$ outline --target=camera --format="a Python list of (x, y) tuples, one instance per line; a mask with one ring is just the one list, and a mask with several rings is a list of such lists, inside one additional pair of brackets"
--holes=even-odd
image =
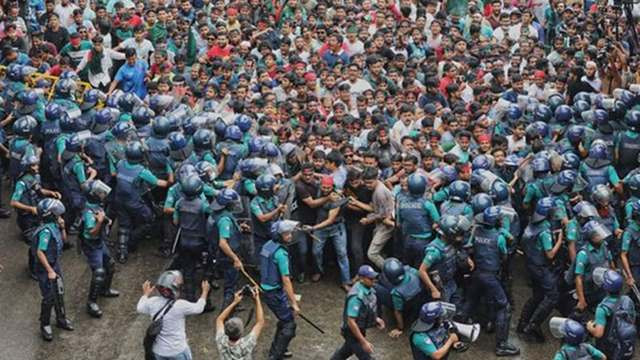
[(253, 296), (253, 292), (252, 287), (248, 284), (247, 284), (243, 286), (241, 290), (242, 292), (241, 291), (242, 296)]

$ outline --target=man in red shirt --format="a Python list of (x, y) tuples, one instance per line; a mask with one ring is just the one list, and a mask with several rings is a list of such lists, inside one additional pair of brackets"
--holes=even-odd
[(229, 43), (228, 38), (226, 33), (219, 33), (216, 40), (217, 45), (212, 47), (208, 50), (207, 55), (208, 59), (211, 60), (218, 57), (222, 59), (225, 59), (229, 57), (233, 48)]

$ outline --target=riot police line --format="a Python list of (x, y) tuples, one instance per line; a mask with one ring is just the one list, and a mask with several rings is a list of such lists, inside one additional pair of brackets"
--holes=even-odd
[[(417, 171), (395, 188), (395, 217), (373, 219), (377, 225), (391, 220), (396, 257), (386, 256), (379, 271), (368, 265), (359, 266), (354, 284), (340, 274), (347, 294), (341, 329), (344, 343), (331, 358), (372, 358), (373, 346), (366, 338), (366, 329), (386, 326), (380, 315), (384, 306), (392, 311), (393, 337), (408, 333), (414, 358), (443, 358), (451, 349), (465, 351), (465, 340), (477, 340), (479, 323), (495, 329), (495, 355), (512, 357), (521, 351), (509, 341), (513, 296), (510, 291), (512, 261), (515, 253), (524, 252), (532, 292), (517, 321), (517, 332), (529, 341), (545, 342), (542, 327), (549, 323), (553, 335), (563, 338), (560, 359), (587, 358), (631, 359), (634, 352), (636, 319), (634, 301), (622, 291), (624, 281), (632, 290), (640, 272), (640, 174), (637, 170), (638, 151), (632, 146), (640, 121), (637, 94), (621, 92), (612, 109), (585, 94), (569, 104), (539, 105), (530, 114), (535, 121), (527, 127), (527, 141), (534, 156), (512, 154), (498, 176), (493, 158), (483, 154), (475, 155), (469, 172), (456, 165), (444, 165), (425, 175)], [(37, 91), (25, 88), (15, 93), (16, 104), (6, 104), (8, 113), (15, 114), (9, 146), (9, 176), (14, 187), (11, 205), (17, 210), (17, 223), (29, 245), (28, 266), (42, 293), (40, 323), (42, 338), (52, 341), (51, 311), (55, 311), (58, 328), (74, 330), (65, 312), (63, 274), (59, 261), (63, 247), (71, 247), (70, 234), (77, 234), (76, 248), (85, 256), (92, 272), (86, 311), (95, 318), (102, 316), (99, 297), (117, 297), (119, 293), (111, 287), (117, 261), (124, 265), (146, 237), (160, 239), (158, 254), (173, 258), (170, 270), (179, 270), (179, 288), (161, 295), (196, 302), (199, 283), (219, 277), (223, 280), (223, 309), (230, 305), (248, 263), (257, 267), (262, 298), (279, 321), (268, 357), (276, 360), (292, 355), (288, 348), (296, 333), (296, 316), (301, 312), (293, 287), (290, 259), (294, 239), (302, 232), (318, 243), (341, 236), (340, 211), (355, 202), (336, 191), (334, 182), (324, 175), (320, 183), (328, 189), (313, 196), (326, 218), (313, 226), (289, 219), (292, 178), (285, 177), (283, 169), (297, 167), (279, 147), (253, 136), (254, 119), (239, 113), (229, 123), (210, 111), (195, 114), (163, 94), (144, 102), (131, 93), (117, 92), (106, 98), (97, 90), (85, 91), (80, 107), (75, 101), (76, 80), (71, 76), (57, 80), (52, 101), (46, 101)], [(595, 126), (570, 125), (561, 139), (551, 139), (545, 121), (560, 121), (564, 111), (570, 111), (572, 118)], [(359, 176), (374, 188), (381, 185), (377, 168), (365, 168)], [(7, 78), (19, 85), (27, 75), (20, 67), (8, 68)], [(508, 120), (520, 108), (513, 102), (504, 115)], [(206, 293), (204, 310), (213, 311), (214, 303)], [(478, 306), (486, 307), (481, 320), (472, 310)], [(557, 309), (564, 318), (548, 318)], [(589, 337), (595, 338), (595, 347), (586, 343)], [(320, 247), (314, 255), (323, 256)]]

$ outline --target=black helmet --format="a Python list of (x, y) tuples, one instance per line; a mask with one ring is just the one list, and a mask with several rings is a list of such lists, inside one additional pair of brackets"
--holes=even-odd
[(404, 278), (405, 272), (404, 266), (401, 261), (393, 257), (385, 259), (383, 266), (382, 272), (383, 272), (385, 278), (393, 285), (399, 285)]
[(142, 143), (138, 141), (133, 141), (127, 145), (125, 152), (126, 158), (128, 162), (135, 163), (141, 163), (144, 159), (144, 149)]

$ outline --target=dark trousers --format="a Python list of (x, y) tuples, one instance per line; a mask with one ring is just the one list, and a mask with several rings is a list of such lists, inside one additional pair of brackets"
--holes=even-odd
[(358, 222), (350, 223), (349, 221), (346, 225), (347, 227), (349, 246), (349, 250), (351, 255), (350, 262), (352, 271), (351, 272), (352, 276), (356, 274), (360, 266), (364, 264), (366, 250), (369, 245), (364, 243), (365, 239), (365, 234), (367, 227), (362, 225)]
[(116, 209), (118, 218), (119, 226), (124, 229), (131, 231), (131, 236), (129, 240), (129, 247), (135, 247), (151, 226), (153, 221), (153, 214), (151, 208), (142, 201), (133, 202), (125, 201), (121, 199), (116, 199)]
[[(331, 358), (331, 360), (344, 360), (349, 358), (350, 356), (355, 355), (357, 359), (362, 360), (369, 360), (373, 359), (372, 355), (368, 353), (363, 349), (361, 345), (353, 336), (349, 335), (343, 335), (345, 342), (334, 353)], [(364, 336), (364, 331), (360, 330), (363, 332)]]
[(227, 257), (223, 255), (221, 258), (219, 263), (224, 272), (223, 297), (223, 309), (227, 306), (233, 301), (239, 276), (239, 271), (233, 267), (233, 262)]
[(199, 285), (196, 278), (196, 270), (201, 265), (202, 261), (203, 252), (206, 252), (206, 247), (204, 243), (200, 244), (190, 241), (188, 241), (182, 236), (178, 256), (178, 263), (183, 275), (185, 298), (190, 301), (196, 301), (196, 290)]
[(557, 285), (557, 278), (554, 272), (549, 267), (534, 265), (528, 262), (527, 267), (533, 283), (532, 290), (532, 295), (528, 300), (523, 307), (520, 319), (523, 324), (531, 323), (539, 327), (546, 319), (557, 304), (559, 300), (559, 293)]
[[(52, 280), (48, 279), (47, 270), (39, 264), (35, 266), (35, 272), (38, 282), (42, 298), (41, 305), (40, 322), (42, 327), (50, 324), (51, 310), (54, 308), (56, 295), (54, 285)], [(59, 263), (50, 264), (58, 276), (62, 277), (62, 275)], [(57, 313), (58, 320), (62, 320), (61, 315)]]
[(92, 271), (94, 271), (101, 268), (105, 269), (107, 265), (113, 262), (108, 249), (103, 243), (99, 246), (94, 248), (84, 245), (82, 246), (82, 250)]
[(296, 275), (303, 274), (309, 271), (309, 265), (307, 260), (309, 251), (309, 239), (306, 233), (299, 231), (295, 231), (293, 234), (293, 243), (290, 247), (289, 253), (292, 258), (292, 266), (291, 272)]
[(483, 298), (494, 307), (496, 319), (496, 343), (507, 341), (508, 337), (510, 313), (510, 306), (504, 289), (496, 273), (477, 271), (474, 272), (466, 301), (462, 310), (463, 316), (470, 316), (473, 310), (477, 308), (478, 302)]
[(269, 360), (282, 360), (284, 354), (287, 350), (290, 342), (295, 337), (296, 325), (293, 313), (289, 305), (288, 299), (283, 289), (282, 288), (264, 292), (264, 300), (266, 304), (278, 319), (277, 328), (269, 353)]

